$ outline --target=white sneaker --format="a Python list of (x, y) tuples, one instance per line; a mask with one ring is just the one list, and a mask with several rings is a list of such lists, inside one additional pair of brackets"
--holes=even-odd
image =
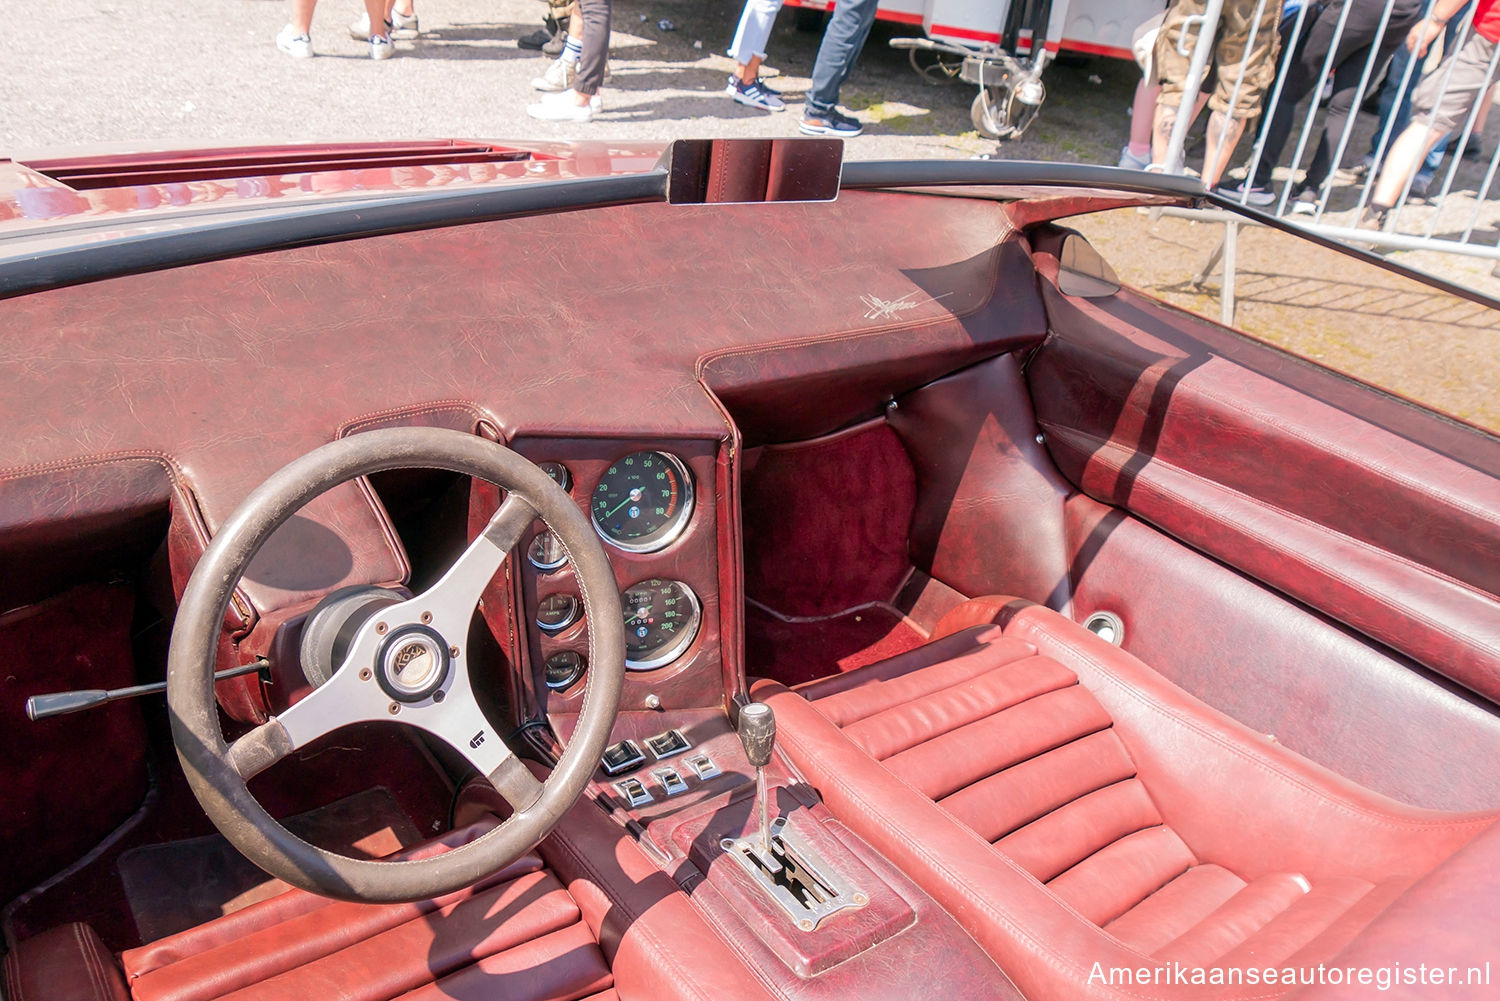
[(392, 58), (396, 53), (389, 35), (369, 35), (370, 55), (371, 60), (382, 60)]
[[(417, 14), (404, 15), (393, 9), (391, 13), (391, 20), (385, 22), (386, 33), (394, 37), (409, 38), (419, 35), (419, 19)], [(349, 36), (355, 40), (364, 41), (371, 36), (369, 14), (364, 14), (348, 25)]]
[(542, 76), (533, 79), (532, 84), (533, 88), (538, 91), (554, 93), (566, 91), (570, 88), (577, 72), (577, 62), (560, 55), (548, 68)]
[(392, 32), (394, 36), (406, 38), (420, 35), (419, 18), (415, 10), (409, 16), (393, 9), (391, 13), (392, 23), (391, 21)]
[[(367, 41), (371, 34), (370, 27), (370, 21), (368, 13), (364, 13), (348, 25), (348, 31), (351, 38), (357, 41)], [(386, 22), (388, 32), (391, 26), (390, 22)]]
[(315, 55), (309, 34), (297, 32), (293, 25), (287, 24), (278, 34), (275, 39), (276, 48), (293, 58), (301, 59), (310, 58)]
[(543, 96), (540, 101), (527, 107), (527, 115), (537, 119), (547, 121), (578, 122), (588, 122), (598, 113), (602, 111), (602, 96), (596, 92), (586, 105), (577, 105), (575, 92), (570, 89), (562, 92)]

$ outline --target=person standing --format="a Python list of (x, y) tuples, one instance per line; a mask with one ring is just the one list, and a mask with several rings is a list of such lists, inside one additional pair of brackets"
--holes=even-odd
[(1245, 186), (1221, 191), (1235, 198), (1243, 196), (1251, 205), (1268, 205), (1276, 198), (1270, 189), (1272, 172), (1292, 132), (1297, 103), (1321, 84), (1330, 61), (1333, 75), (1332, 93), (1314, 154), (1293, 196), (1298, 202), (1293, 209), (1312, 208), (1334, 165), (1331, 146), (1343, 137), (1372, 48), (1376, 49), (1374, 67), (1383, 65), (1420, 17), (1422, 0), (1393, 0), (1386, 18), (1386, 0), (1331, 0), (1318, 11), (1307, 30), (1305, 40), (1285, 69), (1279, 101), (1266, 128), (1263, 150), (1252, 180)]
[(602, 108), (601, 90), (607, 61), (611, 29), (611, 0), (579, 0), (573, 22), (582, 22), (580, 55), (570, 88), (554, 93), (545, 93), (539, 102), (528, 106), (526, 110), (529, 116), (544, 121), (589, 122)]
[(582, 56), (584, 27), (582, 18), (578, 16), (575, 3), (570, 3), (567, 9), (568, 27), (566, 31), (562, 50), (544, 73), (532, 81), (533, 89), (545, 92), (560, 92), (568, 89), (573, 83)]
[[(316, 0), (293, 0), (291, 19), (276, 36), (275, 43), (279, 50), (294, 58), (309, 58), (315, 55), (311, 42), (310, 31)], [(372, 30), (368, 37), (371, 58), (378, 60), (387, 59), (396, 54), (389, 34), (384, 26), (387, 7), (386, 0), (363, 0), (369, 24), (382, 26), (378, 31)]]
[[(1393, 143), (1380, 173), (1362, 224), (1384, 228), (1388, 212), (1394, 207), (1415, 171), (1433, 147), (1450, 133), (1459, 134), (1481, 96), (1488, 94), (1496, 73), (1497, 46), (1500, 42), (1500, 0), (1476, 0), (1469, 37), (1442, 60), (1438, 67), (1424, 77), (1412, 96), (1413, 115), (1407, 126)], [(1452, 19), (1469, 0), (1437, 0), (1430, 15), (1418, 22), (1407, 35), (1406, 46), (1419, 59)]]
[[(1244, 131), (1246, 122), (1260, 116), (1263, 94), (1275, 78), (1279, 38), (1276, 27), (1281, 4), (1276, 0), (1225, 0), (1213, 52), (1217, 78), (1208, 102), (1211, 113), (1206, 137), (1207, 143), (1201, 176), (1205, 189), (1215, 189)], [(1171, 137), (1186, 86), (1191, 57), (1192, 44), (1179, 45), (1190, 24), (1200, 24), (1206, 9), (1206, 0), (1177, 0), (1169, 8), (1157, 40), (1155, 56), (1162, 84), (1155, 111), (1152, 141), (1154, 163), (1165, 164)]]
[(853, 137), (862, 134), (863, 126), (857, 119), (840, 111), (837, 105), (840, 89), (850, 74), (870, 32), (877, 10), (877, 0), (839, 0), (829, 21), (812, 70), (812, 84), (805, 98), (799, 129), (803, 134), (842, 137)]
[(736, 33), (727, 54), (736, 62), (735, 72), (729, 76), (726, 90), (738, 103), (768, 111), (781, 111), (786, 106), (779, 93), (764, 85), (759, 78), (759, 69), (766, 56), (765, 50), (777, 15), (782, 5), (782, 0), (746, 0)]

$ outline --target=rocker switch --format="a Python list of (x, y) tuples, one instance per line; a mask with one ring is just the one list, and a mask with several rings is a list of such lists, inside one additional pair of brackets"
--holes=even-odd
[(626, 801), (631, 808), (642, 806), (654, 802), (654, 798), (650, 792), (638, 778), (633, 777), (614, 783), (614, 788)]
[(699, 752), (684, 760), (686, 764), (701, 782), (717, 777), (722, 774), (721, 770), (707, 753)]
[(660, 785), (665, 795), (669, 797), (686, 791), (688, 787), (686, 781), (676, 768), (672, 767), (655, 768), (651, 773)]

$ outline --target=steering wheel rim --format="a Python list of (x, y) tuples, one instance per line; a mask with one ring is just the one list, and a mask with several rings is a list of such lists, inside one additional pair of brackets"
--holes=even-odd
[[(625, 676), (625, 654), (619, 595), (611, 564), (586, 515), (543, 471), (510, 449), (474, 435), (441, 428), (394, 428), (361, 433), (320, 447), (285, 466), (253, 491), (220, 528), (195, 568), (181, 598), (168, 654), (167, 695), (174, 744), (191, 789), (217, 828), (253, 863), (294, 886), (329, 897), (370, 902), (394, 902), (429, 898), (460, 889), (510, 863), (540, 842), (583, 793), (608, 742)], [(413, 599), (382, 609), (359, 628), (338, 671), (306, 698), (228, 746), (219, 725), (212, 676), (225, 611), (236, 584), (261, 546), (292, 514), (325, 490), (362, 475), (402, 468), (435, 468), (495, 482), (508, 495), (490, 522), (438, 583)], [(495, 733), (488, 742), (482, 727), (468, 748), (454, 735), (484, 716), (471, 696), (465, 652), (467, 628), (459, 635), (437, 696), (400, 705), (400, 716), (350, 718), (318, 731), (318, 707), (293, 715), (327, 689), (321, 711), (339, 718), (341, 704), (371, 705), (372, 671), (390, 673), (391, 655), (365, 666), (371, 650), (382, 650), (380, 637), (418, 625), (453, 623), (462, 612), (421, 609), (471, 594), (474, 602), (523, 532), (538, 516), (552, 529), (574, 564), (586, 615), (591, 664), (576, 730), (552, 773), (541, 786)], [(394, 719), (439, 735), (480, 769), (516, 812), (486, 835), (437, 856), (392, 862), (355, 859), (314, 846), (292, 834), (267, 813), (247, 790), (247, 779), (303, 745), (340, 726), (373, 718)], [(472, 602), (462, 622), (472, 620)]]

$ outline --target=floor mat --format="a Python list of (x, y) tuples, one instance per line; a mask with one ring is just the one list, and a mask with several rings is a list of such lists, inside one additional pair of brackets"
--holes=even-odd
[[(284, 882), (272, 878), (246, 859), (223, 836), (213, 835), (134, 849), (120, 857), (118, 866), (127, 901), (142, 942), (150, 942), (232, 912), (288, 889)], [(416, 843), (422, 837), (387, 789), (378, 786), (283, 821), (290, 831), (313, 844), (357, 858), (374, 859)]]
[(753, 602), (747, 602), (746, 645), (747, 671), (751, 676), (768, 677), (790, 686), (850, 670), (891, 657), (924, 644), (928, 639), (891, 607), (880, 603), (860, 606), (826, 618), (802, 620), (784, 618)]

